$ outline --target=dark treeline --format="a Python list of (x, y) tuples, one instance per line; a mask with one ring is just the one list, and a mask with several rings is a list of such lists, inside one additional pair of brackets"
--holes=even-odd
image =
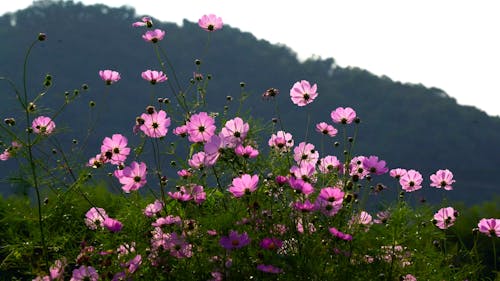
[[(376, 155), (387, 161), (389, 168), (399, 167), (419, 170), (424, 177), (424, 188), (428, 191), (420, 192), (430, 201), (440, 201), (442, 195), (429, 187), (429, 176), (437, 170), (447, 168), (453, 172), (457, 181), (454, 191), (447, 193), (448, 200), (464, 201), (467, 205), (486, 201), (498, 194), (500, 165), (500, 118), (491, 116), (471, 106), (460, 106), (441, 89), (397, 82), (387, 77), (380, 77), (360, 68), (338, 66), (333, 58), (311, 58), (301, 63), (294, 52), (286, 46), (274, 45), (227, 25), (222, 30), (211, 34), (210, 45), (206, 47), (208, 33), (200, 29), (196, 23), (186, 21), (180, 26), (154, 19), (155, 26), (167, 32), (161, 44), (175, 70), (175, 74), (167, 65), (167, 73), (172, 83), (177, 76), (180, 85), (187, 86), (195, 68), (194, 59), (202, 60), (201, 73), (212, 75), (207, 94), (207, 110), (220, 112), (228, 96), (233, 96), (229, 116), (234, 116), (238, 110), (238, 99), (241, 94), (240, 82), (245, 82), (244, 92), (247, 97), (243, 110), (268, 127), (275, 116), (275, 103), (262, 99), (262, 93), (271, 86), (280, 90), (277, 102), (286, 130), (293, 134), (298, 145), (306, 135), (307, 117), (310, 113), (310, 127), (307, 139), (320, 149), (320, 137), (314, 130), (313, 125), (322, 121), (331, 123), (330, 112), (340, 106), (354, 108), (362, 120), (356, 142), (356, 155)], [(86, 6), (71, 2), (38, 1), (30, 8), (0, 17), (0, 76), (10, 77), (20, 88), (22, 80), (23, 59), (29, 45), (39, 32), (48, 33), (47, 41), (34, 48), (28, 67), (28, 86), (32, 95), (42, 90), (42, 83), (47, 72), (53, 76), (54, 86), (40, 102), (40, 107), (55, 108), (64, 101), (64, 92), (79, 88), (84, 82), (90, 86), (89, 91), (81, 95), (80, 99), (56, 119), (57, 127), (65, 131), (67, 142), (85, 137), (89, 125), (89, 101), (96, 101), (98, 105), (96, 111), (101, 117), (83, 154), (87, 159), (96, 154), (103, 138), (114, 133), (121, 133), (131, 136), (135, 118), (158, 97), (168, 97), (175, 101), (167, 84), (151, 86), (139, 76), (145, 69), (159, 69), (152, 45), (140, 38), (144, 30), (130, 26), (141, 17), (131, 7), (111, 8), (101, 5)], [(294, 82), (304, 79), (317, 83), (319, 95), (316, 101), (304, 108), (298, 108), (290, 102), (288, 92)], [(4, 83), (0, 86), (2, 118), (22, 115), (12, 90)], [(122, 80), (108, 89), (104, 86), (98, 75), (100, 69), (113, 69), (121, 72)], [(333, 140), (327, 140), (323, 154), (342, 156), (342, 149), (333, 146)], [(13, 163), (0, 163), (2, 172), (13, 173), (4, 167), (12, 167)], [(173, 120), (172, 129), (183, 120)], [(269, 136), (263, 135), (263, 147)], [(394, 181), (387, 180), (393, 187), (397, 187)]]

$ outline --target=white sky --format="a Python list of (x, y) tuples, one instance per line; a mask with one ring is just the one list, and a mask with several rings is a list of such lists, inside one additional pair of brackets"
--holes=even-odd
[[(181, 23), (183, 19), (195, 22), (204, 14), (213, 13), (223, 18), (224, 23), (255, 35), (258, 39), (265, 39), (272, 43), (282, 43), (293, 49), (303, 59), (317, 54), (323, 58), (333, 57), (340, 66), (357, 66), (378, 75), (385, 75), (400, 82), (420, 83), (428, 87), (440, 88), (456, 99), (459, 104), (473, 105), (492, 115), (500, 115), (500, 74), (498, 70), (500, 63), (500, 1), (492, 0), (330, 0), (211, 0), (158, 0), (154, 1), (136, 0), (82, 0), (86, 4), (102, 3), (115, 7), (126, 5), (134, 7), (139, 15), (150, 15), (163, 21)], [(32, 4), (31, 0), (1, 1), (0, 14), (24, 8)]]

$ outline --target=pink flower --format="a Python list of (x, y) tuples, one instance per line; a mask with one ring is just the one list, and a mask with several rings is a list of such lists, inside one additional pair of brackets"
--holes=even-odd
[(315, 165), (317, 162), (319, 158), (319, 152), (313, 148), (315, 148), (315, 146), (314, 145), (309, 143), (303, 142), (301, 142), (298, 146), (294, 148), (294, 159), (299, 165), (303, 163), (309, 163)]
[(446, 190), (452, 190), (453, 188), (451, 185), (456, 181), (454, 180), (453, 179), (453, 173), (447, 169), (445, 170), (438, 170), (434, 175), (433, 173), (430, 177), (431, 182), (430, 186), (438, 188), (443, 188)]
[(212, 155), (208, 155), (203, 151), (196, 153), (192, 156), (192, 158), (188, 160), (188, 164), (191, 168), (196, 169), (201, 169), (205, 167), (210, 167), (214, 165), (217, 158)]
[(336, 214), (342, 207), (344, 192), (340, 188), (336, 187), (326, 187), (321, 190), (315, 202), (316, 208), (324, 214), (328, 216), (332, 216)]
[(119, 134), (113, 134), (112, 138), (106, 137), (103, 141), (101, 148), (101, 152), (111, 163), (115, 165), (119, 165), (123, 163), (126, 159), (130, 152), (130, 148), (127, 147), (128, 141), (123, 135)]
[(153, 25), (152, 21), (150, 17), (142, 17), (141, 21), (135, 22), (131, 25), (134, 27), (138, 27), (145, 26), (149, 28), (151, 28)]
[(491, 218), (489, 219), (484, 218), (479, 221), (478, 225), (479, 231), (485, 234), (490, 237), (494, 235), (498, 237), (500, 237), (500, 219)]
[(48, 135), (52, 133), (56, 126), (55, 124), (50, 117), (40, 116), (39, 116), (32, 121), (32, 128), (34, 133), (44, 135)]
[(144, 210), (144, 214), (148, 217), (152, 217), (158, 213), (162, 210), (164, 205), (163, 202), (157, 199), (152, 203), (147, 205), (145, 209)]
[(177, 216), (168, 215), (167, 217), (162, 217), (158, 218), (154, 223), (150, 224), (155, 227), (160, 227), (164, 225), (173, 225), (171, 224), (181, 225), (182, 223), (181, 217)]
[(278, 249), (282, 247), (282, 242), (280, 239), (272, 237), (264, 237), (259, 244), (259, 246), (263, 249), (269, 250), (273, 251)]
[(327, 156), (321, 159), (320, 158), (319, 170), (323, 173), (325, 174), (337, 171), (342, 173), (343, 171), (343, 166), (340, 162), (336, 156)]
[(316, 172), (315, 165), (311, 163), (305, 162), (304, 162), (297, 166), (295, 165), (290, 168), (290, 172), (292, 176), (298, 179), (301, 179), (308, 182), (315, 182), (315, 176)]
[(4, 150), (5, 151), (1, 154), (0, 155), (0, 159), (1, 161), (5, 161), (7, 160), (16, 154), (17, 150), (22, 147), (22, 145), (15, 141), (12, 141), (10, 146)]
[(123, 226), (121, 222), (115, 219), (109, 217), (105, 219), (103, 224), (109, 231), (114, 232), (118, 232), (122, 229), (122, 225)]
[(340, 239), (347, 241), (351, 241), (352, 239), (352, 235), (344, 233), (340, 231), (336, 228), (335, 227), (331, 227), (330, 229), (329, 227), (329, 232), (334, 236)]
[(363, 160), (363, 167), (368, 170), (369, 174), (381, 175), (388, 172), (388, 168), (386, 166), (386, 162), (382, 160), (379, 161), (379, 158), (376, 156), (368, 156), (370, 157), (365, 157)]
[(229, 192), (233, 194), (233, 196), (237, 197), (237, 198), (241, 197), (246, 194), (249, 194), (257, 189), (257, 187), (259, 179), (258, 175), (255, 175), (251, 176), (248, 174), (244, 174), (241, 176), (233, 179), (232, 184), (229, 188)]
[(447, 207), (445, 208), (441, 208), (434, 216), (433, 222), (438, 228), (442, 229), (446, 229), (454, 224), (455, 221), (457, 216), (458, 216), (458, 212), (454, 209), (451, 207)]
[(173, 134), (177, 135), (178, 136), (183, 137), (187, 136), (188, 132), (188, 129), (186, 125), (182, 125), (182, 126), (177, 127), (173, 130)]
[(304, 106), (310, 103), (317, 97), (318, 93), (316, 92), (317, 90), (317, 86), (315, 83), (312, 87), (309, 82), (305, 80), (301, 80), (301, 81), (295, 83), (290, 91), (290, 95), (293, 103), (299, 106)]
[(364, 156), (357, 156), (352, 159), (351, 160), (349, 167), (350, 173), (348, 173), (352, 176), (355, 176), (361, 179), (365, 178), (369, 173), (369, 171), (364, 167), (363, 163), (366, 157)]
[(238, 117), (227, 121), (224, 126), (221, 130), (220, 136), (228, 143), (228, 147), (234, 147), (237, 145), (242, 144), (249, 130), (249, 123), (244, 123), (242, 119)]
[(84, 219), (85, 223), (89, 228), (93, 230), (97, 229), (98, 226), (103, 227), (104, 227), (103, 223), (108, 216), (106, 212), (103, 208), (96, 207), (92, 207), (86, 214)]
[(143, 133), (152, 138), (158, 138), (162, 137), (166, 135), (171, 122), (169, 117), (167, 117), (167, 112), (161, 110), (157, 112), (156, 111), (151, 114), (145, 113), (141, 114), (141, 118), (144, 122), (140, 127), (140, 129)]
[(283, 271), (281, 268), (271, 265), (259, 264), (258, 266), (257, 264), (257, 269), (260, 271), (268, 273), (277, 274), (283, 273)]
[(184, 179), (186, 179), (192, 176), (192, 173), (189, 171), (185, 169), (184, 169), (177, 171), (177, 175), (183, 178)]
[(163, 82), (167, 80), (168, 79), (166, 75), (161, 71), (157, 71), (147, 70), (143, 72), (142, 71), (141, 77), (149, 82), (154, 85), (154, 84)]
[(213, 14), (208, 14), (210, 15), (204, 15), (199, 19), (198, 24), (201, 28), (205, 30), (210, 32), (222, 29), (223, 25), (223, 22), (221, 18)]
[(121, 79), (120, 74), (119, 72), (111, 70), (101, 70), (100, 69), (99, 74), (102, 80), (104, 80), (107, 85), (112, 85), (110, 84), (115, 83)]
[(215, 124), (215, 120), (211, 117), (205, 112), (200, 112), (200, 113), (192, 115), (187, 123), (187, 129), (188, 137), (189, 141), (194, 142), (207, 142), (214, 133), (216, 128)]
[(417, 281), (417, 278), (410, 274), (406, 274), (405, 276), (401, 276), (400, 279), (402, 281)]
[(154, 29), (156, 30), (152, 30), (146, 31), (146, 33), (142, 35), (142, 38), (146, 41), (154, 43), (156, 43), (164, 38), (165, 32), (165, 31), (158, 29)]
[(412, 170), (408, 170), (407, 173), (402, 176), (401, 177), (399, 181), (402, 188), (404, 190), (407, 192), (412, 192), (414, 191), (422, 188), (421, 184), (423, 180), (422, 176), (418, 171)]
[(292, 176), (289, 180), (289, 183), (292, 189), (294, 189), (297, 193), (307, 195), (305, 196), (309, 195), (314, 192), (314, 190), (313, 186), (309, 183), (299, 178), (300, 179), (297, 179), (293, 177)]
[(238, 145), (234, 150), (236, 155), (246, 158), (254, 158), (258, 156), (259, 155), (259, 151), (248, 145), (248, 146), (243, 147), (242, 145)]
[(353, 216), (349, 222), (349, 224), (350, 226), (354, 224), (356, 224), (368, 226), (372, 224), (373, 223), (372, 216), (368, 213), (365, 211), (361, 211), (360, 213)]
[(83, 265), (78, 268), (73, 270), (72, 275), (70, 281), (84, 281), (82, 280), (96, 281), (100, 278), (97, 272), (93, 267)]
[(399, 179), (408, 172), (407, 171), (406, 169), (398, 168), (397, 168), (395, 169), (390, 170), (390, 176), (394, 178)]
[(220, 238), (219, 242), (222, 247), (228, 250), (238, 249), (243, 247), (249, 244), (250, 243), (250, 239), (247, 233), (245, 232), (244, 232), (240, 235), (237, 231), (231, 230), (228, 236), (224, 236)]
[(116, 170), (121, 172), (115, 173), (115, 175), (121, 184), (123, 184), (122, 189), (125, 193), (130, 193), (130, 191), (134, 191), (144, 186), (147, 182), (146, 177), (147, 173), (147, 169), (146, 164), (142, 162), (140, 163), (133, 161), (130, 165), (126, 167), (122, 170)]
[(336, 136), (336, 135), (338, 131), (333, 126), (328, 124), (325, 122), (321, 122), (317, 124), (316, 125), (316, 131), (325, 135), (332, 137)]
[(170, 255), (179, 259), (183, 258), (187, 258), (191, 257), (193, 253), (192, 250), (192, 245), (188, 243), (185, 241), (185, 237), (174, 232), (173, 232), (167, 235), (166, 243), (166, 247), (170, 250)]
[(307, 199), (303, 202), (298, 201), (293, 203), (292, 206), (294, 209), (303, 212), (312, 212), (316, 210), (316, 206)]
[(278, 131), (277, 133), (272, 135), (268, 142), (268, 144), (271, 148), (275, 148), (279, 151), (284, 152), (289, 151), (289, 148), (293, 147), (294, 143), (293, 138), (291, 134), (283, 131)]
[(134, 273), (139, 267), (142, 263), (142, 259), (141, 255), (136, 255), (133, 259), (129, 260), (125, 265), (128, 269), (129, 274), (130, 273)]
[(356, 113), (352, 108), (348, 107), (344, 108), (342, 107), (338, 107), (337, 109), (331, 112), (331, 117), (333, 122), (336, 123), (346, 124), (350, 124), (354, 121), (356, 117)]
[(206, 156), (205, 162), (207, 162), (209, 166), (213, 166), (216, 162), (221, 154), (227, 146), (224, 139), (216, 135), (212, 135), (209, 139), (205, 144), (204, 146), (205, 158)]

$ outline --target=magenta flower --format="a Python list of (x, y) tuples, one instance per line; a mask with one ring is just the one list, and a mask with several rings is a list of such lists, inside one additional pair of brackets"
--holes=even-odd
[(281, 268), (271, 265), (259, 264), (258, 266), (257, 264), (257, 269), (260, 271), (268, 273), (277, 274), (283, 273), (283, 271)]
[(111, 84), (115, 83), (121, 79), (120, 73), (116, 71), (110, 70), (101, 70), (100, 69), (99, 74), (102, 80), (104, 80), (107, 85), (111, 85)]
[(321, 122), (317, 124), (316, 125), (316, 131), (319, 133), (332, 137), (336, 136), (336, 135), (338, 131), (333, 126), (328, 124), (325, 122)]
[(294, 209), (303, 212), (312, 212), (316, 210), (316, 206), (307, 199), (303, 202), (298, 201), (293, 203), (292, 206)]
[(152, 85), (166, 81), (168, 79), (166, 75), (161, 71), (153, 71), (149, 69), (143, 72), (142, 71), (141, 77), (146, 80), (150, 82)]
[(344, 192), (340, 188), (336, 187), (326, 187), (321, 190), (315, 202), (315, 207), (327, 216), (334, 216), (342, 207)]
[(135, 22), (131, 25), (134, 27), (140, 27), (145, 26), (149, 28), (151, 28), (153, 25), (152, 19), (149, 17), (142, 17), (141, 21)]
[(213, 166), (216, 162), (221, 154), (227, 146), (225, 139), (216, 135), (212, 135), (209, 139), (205, 144), (204, 146), (205, 158), (206, 156), (205, 162), (209, 162), (209, 166)]
[(142, 38), (146, 41), (154, 43), (156, 43), (164, 38), (165, 32), (165, 31), (158, 29), (154, 29), (156, 30), (152, 30), (146, 31), (146, 33), (142, 35)]
[(144, 214), (148, 217), (152, 217), (154, 216), (162, 210), (164, 205), (163, 202), (157, 199), (152, 203), (147, 205), (145, 209), (144, 210)]
[(277, 133), (272, 135), (268, 142), (268, 145), (272, 148), (276, 149), (281, 152), (284, 152), (289, 151), (290, 148), (294, 146), (294, 143), (293, 138), (291, 134), (283, 131), (278, 131)]
[(231, 230), (228, 236), (225, 236), (221, 237), (219, 242), (222, 247), (228, 250), (238, 249), (243, 247), (249, 244), (250, 243), (250, 239), (247, 233), (245, 232), (244, 232), (240, 235), (237, 231)]
[(307, 195), (305, 196), (309, 195), (314, 192), (314, 190), (313, 186), (309, 183), (299, 178), (300, 179), (297, 179), (293, 177), (292, 176), (289, 180), (289, 183), (292, 189), (294, 189), (297, 193)]
[(82, 280), (96, 281), (100, 278), (97, 272), (93, 267), (83, 265), (78, 268), (73, 270), (72, 275), (70, 281), (84, 281)]
[(97, 229), (98, 226), (103, 227), (104, 227), (103, 223), (108, 216), (106, 212), (103, 208), (95, 207), (93, 207), (86, 213), (84, 221), (88, 228), (93, 230)]
[(479, 221), (478, 225), (479, 231), (485, 234), (490, 237), (494, 235), (498, 237), (500, 237), (500, 219), (491, 218), (489, 219), (484, 218)]
[(136, 255), (135, 257), (128, 261), (125, 265), (127, 268), (129, 273), (134, 273), (139, 267), (142, 263), (142, 256), (140, 255)]
[(238, 117), (227, 121), (224, 126), (221, 130), (220, 136), (228, 143), (228, 147), (234, 147), (240, 144), (242, 144), (249, 130), (249, 123), (244, 123), (242, 119)]
[(173, 192), (168, 192), (168, 194), (171, 198), (180, 202), (185, 202), (190, 200), (193, 199), (193, 198), (189, 191), (183, 186), (182, 185), (179, 189), (179, 191)]
[(121, 222), (115, 219), (109, 217), (105, 219), (103, 224), (109, 231), (113, 232), (117, 232), (121, 231), (122, 227), (123, 226)]
[(290, 91), (290, 95), (293, 103), (299, 106), (304, 106), (310, 103), (317, 97), (318, 93), (316, 92), (317, 90), (317, 85), (315, 84), (311, 86), (309, 82), (305, 80), (301, 80), (301, 81), (295, 83)]
[(337, 171), (341, 173), (343, 172), (343, 165), (338, 159), (336, 156), (327, 156), (325, 157), (320, 159), (320, 161), (319, 168), (320, 172), (325, 174)]
[(391, 169), (389, 173), (391, 177), (398, 179), (399, 179), (408, 172), (406, 169), (398, 168), (395, 169)]
[(430, 177), (431, 182), (430, 186), (438, 188), (443, 188), (446, 190), (452, 190), (453, 188), (451, 185), (456, 181), (454, 180), (453, 179), (453, 173), (447, 169), (443, 170), (438, 170), (434, 175), (433, 173)]
[(192, 245), (186, 242), (184, 235), (180, 235), (174, 232), (167, 234), (166, 245), (166, 249), (167, 247), (170, 251), (170, 255), (179, 259), (191, 257), (193, 253), (192, 250)]
[(140, 163), (133, 161), (130, 165), (126, 167), (122, 170), (116, 170), (120, 172), (115, 173), (115, 175), (118, 179), (121, 184), (123, 184), (122, 189), (125, 193), (130, 193), (130, 191), (134, 191), (144, 186), (147, 182), (146, 177), (147, 173), (147, 169), (146, 164), (142, 162)]
[(32, 121), (32, 128), (34, 133), (44, 135), (48, 135), (52, 133), (56, 126), (55, 124), (50, 117), (40, 116), (39, 116)]
[(421, 174), (417, 171), (413, 170), (408, 170), (407, 173), (402, 176), (401, 177), (399, 181), (402, 188), (404, 190), (407, 192), (412, 192), (414, 191), (422, 188), (421, 184), (422, 184), (423, 179)]
[(379, 161), (379, 158), (376, 156), (368, 156), (370, 157), (365, 157), (363, 160), (363, 167), (368, 170), (370, 174), (380, 175), (384, 174), (388, 172), (388, 168), (386, 166), (386, 162), (382, 160)]
[(242, 145), (238, 145), (234, 150), (236, 155), (246, 158), (254, 158), (258, 156), (259, 155), (259, 151), (256, 149), (255, 149), (249, 145), (244, 147)]
[(232, 184), (229, 188), (229, 192), (234, 196), (238, 198), (241, 197), (246, 194), (248, 195), (249, 194), (257, 189), (257, 187), (259, 179), (258, 175), (255, 175), (251, 176), (248, 174), (244, 174), (241, 176), (233, 179)]
[(451, 207), (445, 207), (447, 208), (442, 208), (437, 212), (435, 213), (434, 217), (433, 222), (438, 228), (442, 229), (446, 229), (454, 224), (455, 221), (457, 216), (458, 216), (458, 212), (454, 209)]
[(348, 107), (344, 108), (342, 107), (338, 107), (337, 109), (331, 112), (331, 117), (333, 122), (335, 123), (346, 124), (350, 124), (354, 121), (356, 117), (356, 113), (352, 108)]
[(187, 123), (187, 129), (188, 137), (189, 141), (194, 142), (205, 142), (209, 140), (212, 135), (214, 135), (215, 129), (216, 129), (215, 122), (214, 118), (210, 117), (206, 112), (200, 112), (200, 113), (192, 115)]
[(130, 148), (127, 147), (128, 142), (127, 138), (120, 134), (113, 134), (112, 138), (106, 137), (103, 141), (101, 148), (101, 152), (111, 163), (115, 165), (119, 165), (123, 163), (126, 159), (130, 152)]
[(167, 112), (161, 110), (157, 112), (156, 111), (151, 114), (145, 113), (141, 114), (141, 118), (144, 122), (140, 127), (140, 129), (143, 133), (152, 138), (158, 138), (162, 137), (166, 135), (171, 122), (169, 117), (167, 117)]
[(223, 22), (221, 18), (213, 14), (208, 14), (210, 15), (204, 15), (199, 19), (198, 24), (201, 28), (205, 30), (210, 32), (222, 29), (223, 25)]
[(273, 237), (264, 237), (259, 244), (259, 246), (263, 249), (269, 250), (273, 251), (278, 249), (282, 247), (282, 242), (280, 239)]
[(319, 158), (319, 152), (316, 150), (314, 145), (309, 143), (303, 142), (301, 142), (298, 146), (294, 148), (294, 159), (299, 165), (303, 163), (309, 163), (315, 165), (317, 162)]
[(329, 232), (334, 236), (340, 239), (347, 241), (351, 241), (353, 237), (352, 236), (352, 235), (344, 233), (340, 231), (336, 228), (335, 227), (331, 227), (330, 229), (329, 227)]

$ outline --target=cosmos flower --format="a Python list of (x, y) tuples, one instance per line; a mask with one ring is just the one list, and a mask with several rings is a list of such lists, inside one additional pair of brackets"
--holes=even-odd
[(100, 76), (103, 81), (108, 85), (115, 83), (121, 79), (120, 73), (116, 71), (110, 70), (100, 70), (99, 73)]
[(221, 18), (213, 14), (208, 14), (210, 15), (204, 15), (199, 19), (198, 24), (201, 28), (207, 31), (212, 32), (223, 28), (223, 22)]
[(455, 181), (453, 178), (453, 173), (447, 169), (443, 170), (438, 170), (434, 175), (433, 173), (430, 177), (431, 182), (430, 186), (438, 188), (443, 188), (446, 190), (451, 190), (453, 189), (452, 185)]
[(34, 133), (44, 135), (48, 135), (52, 133), (56, 126), (55, 124), (50, 117), (43, 116), (39, 116), (32, 121), (32, 128)]
[(293, 103), (299, 106), (304, 106), (314, 101), (314, 99), (318, 96), (317, 89), (317, 85), (315, 84), (311, 86), (308, 80), (302, 80), (300, 81), (295, 83), (293, 86), (290, 91), (290, 95)]

